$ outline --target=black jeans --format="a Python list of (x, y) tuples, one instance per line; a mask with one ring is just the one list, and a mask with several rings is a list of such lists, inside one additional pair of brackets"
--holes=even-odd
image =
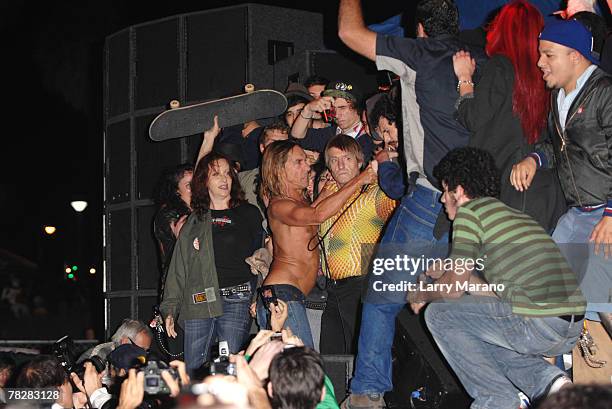
[(361, 318), (361, 298), (364, 281), (363, 275), (356, 277), (351, 277), (339, 280), (330, 280), (328, 287), (328, 297), (325, 309), (322, 315), (321, 322), (321, 329), (320, 350), (322, 354), (355, 354), (356, 350)]

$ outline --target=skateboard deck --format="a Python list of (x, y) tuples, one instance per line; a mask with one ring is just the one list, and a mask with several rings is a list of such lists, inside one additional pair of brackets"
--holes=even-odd
[(213, 126), (214, 115), (218, 115), (218, 123), (221, 128), (240, 124), (255, 120), (277, 116), (285, 112), (287, 105), (287, 100), (283, 94), (274, 90), (259, 90), (235, 96), (167, 110), (158, 115), (151, 123), (149, 129), (149, 137), (155, 141), (162, 141), (202, 133)]

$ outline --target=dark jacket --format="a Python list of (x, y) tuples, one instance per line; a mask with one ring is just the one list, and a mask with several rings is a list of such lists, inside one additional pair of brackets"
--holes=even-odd
[(399, 163), (391, 161), (386, 161), (379, 164), (378, 173), (379, 186), (388, 197), (397, 200), (401, 199), (404, 195), (408, 187), (405, 180), (403, 171)]
[(565, 130), (563, 132), (559, 120), (557, 98), (559, 90), (555, 90), (551, 95), (551, 110), (549, 116), (547, 137), (545, 141), (537, 146), (536, 150), (542, 160), (542, 167), (556, 167), (568, 206), (588, 206), (606, 204), (612, 202), (612, 77), (597, 67), (588, 79), (570, 107), (567, 117)]
[(531, 216), (547, 231), (553, 231), (558, 219), (566, 210), (565, 200), (555, 170), (546, 170), (538, 171), (529, 189), (523, 192), (518, 191), (510, 184), (510, 175), (513, 165), (521, 161), (534, 148), (527, 142), (519, 119), (513, 112), (514, 69), (510, 59), (500, 55), (495, 55), (484, 66), (481, 77), (476, 87), (472, 98), (462, 99), (458, 106), (457, 115), (459, 121), (472, 133), (468, 145), (489, 151), (494, 157), (501, 174), (501, 185), (500, 200), (506, 204)]
[(161, 305), (160, 309), (164, 317), (171, 314), (176, 321), (179, 316), (181, 321), (193, 319), (203, 319), (221, 316), (223, 312), (219, 291), (219, 287), (215, 263), (210, 212), (207, 212), (201, 221), (194, 212), (189, 217), (182, 228), (174, 250), (168, 271)]

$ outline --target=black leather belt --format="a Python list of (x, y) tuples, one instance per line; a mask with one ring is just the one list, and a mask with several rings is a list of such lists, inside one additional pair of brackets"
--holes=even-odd
[(573, 318), (573, 322), (577, 322), (583, 319), (584, 317), (584, 315), (566, 315), (564, 316), (560, 316), (558, 317), (568, 322), (572, 322), (572, 318)]
[(252, 292), (251, 291), (251, 287), (249, 283), (245, 283), (247, 284), (242, 284), (235, 286), (223, 288), (218, 289), (221, 296), (229, 296), (237, 294), (248, 293)]

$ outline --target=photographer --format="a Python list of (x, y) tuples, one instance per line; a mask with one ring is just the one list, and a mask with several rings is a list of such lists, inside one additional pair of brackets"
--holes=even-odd
[(127, 344), (133, 344), (147, 351), (150, 347), (152, 343), (152, 335), (148, 326), (141, 321), (128, 318), (126, 318), (111, 337), (111, 341), (97, 345), (81, 354), (76, 362), (81, 362), (93, 356), (98, 356), (104, 359), (116, 348), (120, 345)]
[[(101, 408), (111, 397), (102, 386), (99, 375), (91, 363), (85, 363), (85, 370), (83, 382), (75, 373), (71, 373), (70, 378), (63, 368), (56, 358), (46, 355), (41, 355), (26, 364), (21, 370), (17, 379), (16, 387), (21, 388), (58, 388), (60, 393), (58, 398), (52, 406), (53, 409), (70, 408), (81, 408), (87, 405), (91, 407)], [(81, 392), (74, 393), (69, 380), (71, 379)]]
[(152, 357), (147, 357), (145, 351), (137, 346), (128, 344), (119, 346), (110, 354), (109, 359), (111, 366), (111, 372), (115, 378), (116, 391), (119, 395), (117, 408), (124, 409), (134, 409), (138, 407), (146, 408), (163, 406), (167, 403), (175, 405), (169, 398), (173, 398), (179, 395), (181, 389), (180, 385), (188, 385), (190, 381), (185, 369), (185, 364), (181, 361), (173, 361), (167, 364)]
[[(304, 349), (304, 344), (297, 336), (293, 335), (290, 329), (282, 330), (287, 318), (287, 304), (280, 299), (276, 305), (271, 305), (271, 325), (272, 331), (262, 329), (254, 338), (245, 352), (244, 356), (249, 362), (248, 366), (260, 380), (272, 380), (272, 376), (269, 372), (271, 368), (271, 364), (275, 357), (287, 349), (298, 348), (309, 351), (309, 354), (317, 356), (316, 352), (309, 349)], [(333, 386), (329, 377), (324, 374), (324, 393), (320, 392), (320, 402), (316, 405), (317, 409), (338, 409)], [(275, 377), (280, 387), (278, 398), (280, 402), (288, 402), (295, 390), (292, 385), (278, 378), (285, 375), (280, 375)], [(241, 356), (236, 356), (238, 379), (242, 376), (240, 360), (245, 361)], [(280, 333), (282, 342), (276, 341), (274, 335)], [(271, 396), (275, 393), (268, 390), (267, 393)]]
[(295, 347), (284, 350), (275, 356), (270, 365), (269, 372), (269, 381), (267, 385), (267, 391), (271, 401), (273, 409), (313, 409), (325, 398), (326, 390), (324, 386), (325, 374), (320, 356), (313, 350), (303, 347)]
[[(135, 409), (139, 407), (148, 408), (152, 405), (142, 403), (145, 402), (145, 372), (132, 368), (128, 370), (128, 375), (124, 380), (121, 385), (117, 409)], [(169, 395), (172, 399), (180, 394), (180, 387), (179, 382), (175, 379), (166, 371), (162, 371), (161, 375), (164, 380), (171, 391)], [(181, 383), (184, 385), (188, 384), (189, 379), (184, 368), (184, 363), (180, 361), (173, 361), (169, 364), (177, 369), (181, 379)]]

